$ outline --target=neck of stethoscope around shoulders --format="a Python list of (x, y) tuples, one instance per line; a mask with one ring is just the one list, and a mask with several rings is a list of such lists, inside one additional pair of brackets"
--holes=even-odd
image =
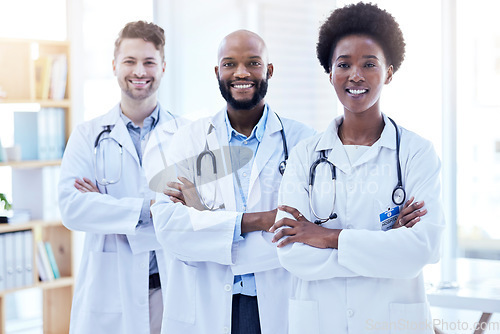
[[(309, 202), (310, 210), (317, 219), (318, 220), (313, 221), (317, 224), (322, 224), (330, 220), (337, 218), (335, 211), (336, 171), (335, 165), (330, 161), (329, 161), (325, 150), (321, 150), (319, 158), (312, 163), (309, 172)], [(322, 163), (325, 163), (329, 165), (332, 177), (334, 195), (333, 193), (333, 203), (331, 212), (328, 217), (321, 217), (315, 212), (313, 204), (313, 192), (317, 166)], [(388, 118), (395, 128), (396, 138), (396, 148), (397, 172), (398, 182), (392, 193), (392, 200), (395, 205), (399, 206), (406, 200), (406, 193), (403, 186), (400, 158), (400, 143), (401, 139), (398, 127), (395, 121), (388, 117)]]
[[(212, 172), (215, 177), (216, 182), (217, 180), (217, 165), (216, 156), (210, 148), (208, 144), (208, 137), (215, 128), (213, 124), (210, 123), (206, 136), (205, 141), (205, 146), (202, 152), (198, 154), (196, 161), (196, 174), (194, 180), (195, 188), (203, 206), (208, 210), (212, 211), (217, 209), (220, 207), (215, 207), (216, 194), (217, 186), (215, 189), (213, 197), (213, 202), (212, 206), (208, 206), (204, 198), (201, 194), (198, 188), (197, 183), (197, 179), (201, 180), (202, 172), (202, 161), (204, 157), (209, 157), (211, 161), (212, 168)], [(288, 159), (288, 150), (285, 132), (283, 124), (279, 116), (275, 113), (280, 123), (281, 127), (280, 134), (281, 132), (283, 150), (284, 158), (280, 163), (278, 167), (279, 172), (283, 175), (286, 167), (286, 163)]]

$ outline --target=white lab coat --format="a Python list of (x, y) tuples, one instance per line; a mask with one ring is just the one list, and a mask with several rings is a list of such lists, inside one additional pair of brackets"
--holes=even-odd
[[(112, 333), (149, 334), (149, 252), (155, 249), (161, 280), (163, 286), (166, 272), (164, 255), (156, 239), (153, 226), (149, 225), (137, 226), (143, 205), (149, 206), (149, 201), (154, 198), (154, 193), (148, 188), (145, 175), (140, 165), (137, 153), (127, 129), (120, 115), (118, 104), (106, 114), (77, 126), (70, 138), (62, 161), (59, 188), (59, 201), (63, 224), (69, 229), (86, 232), (81, 264), (75, 286), (70, 326), (70, 333), (81, 334), (107, 334)], [(95, 181), (94, 164), (94, 141), (105, 125), (115, 125), (109, 135), (123, 145), (123, 165), (121, 178), (118, 183), (107, 186), (108, 194), (94, 193), (80, 193), (74, 186), (75, 179), (85, 177)], [(165, 129), (165, 136), (171, 136), (177, 129), (172, 116), (160, 108), (158, 127)], [(106, 168), (112, 169), (120, 165), (118, 159), (108, 159)]]
[[(336, 133), (343, 116), (333, 121), (325, 132), (299, 144), (291, 155), (280, 189), (279, 202), (296, 208), (310, 221), (316, 220), (309, 208), (308, 181), (310, 166), (319, 156), (321, 150), (327, 150), (328, 160), (335, 164), (337, 177), (335, 211), (339, 217), (322, 226), (343, 229), (340, 235), (338, 249), (319, 249), (300, 243), (293, 243), (278, 250), (279, 259), (283, 266), (294, 275), (294, 292), (290, 302), (290, 334), (371, 333), (432, 333), (432, 322), (425, 293), (422, 269), (426, 264), (438, 262), (439, 256), (440, 237), (444, 227), (440, 183), (440, 162), (430, 142), (401, 127), (401, 143), (400, 154), (403, 182), (408, 198), (413, 195), (417, 201), (424, 201), (428, 212), (413, 228), (402, 228), (385, 231), (381, 230), (379, 215), (389, 208), (393, 208), (392, 193), (397, 183), (395, 128), (384, 114), (385, 125), (380, 139), (352, 165)], [(320, 216), (328, 216), (332, 207), (331, 181), (319, 180), (329, 174), (323, 171), (314, 185), (315, 209)], [(277, 220), (289, 214), (279, 212)]]
[[(254, 272), (262, 334), (286, 334), (287, 302), (290, 289), (290, 275), (279, 264), (275, 245), (271, 243), (272, 233), (257, 231), (246, 234), (243, 241), (233, 243), (233, 238), (237, 216), (233, 180), (227, 155), (228, 137), (224, 109), (213, 117), (199, 120), (180, 130), (173, 138), (168, 151), (172, 163), (177, 163), (178, 172), (192, 181), (196, 170), (196, 156), (205, 149), (206, 142), (216, 156), (219, 181), (198, 188), (211, 205), (214, 187), (218, 187), (216, 205), (224, 203), (225, 209), (212, 212), (198, 210), (170, 202), (166, 196), (159, 195), (152, 209), (157, 236), (166, 254), (172, 256), (167, 284), (162, 333), (204, 334), (229, 333), (231, 328), (232, 293), (234, 276)], [(277, 195), (281, 178), (278, 167), (284, 156), (280, 131), (282, 127), (276, 115), (269, 111), (265, 133), (257, 151), (251, 171), (248, 199), (248, 212), (268, 211), (277, 208)], [(282, 118), (289, 151), (302, 139), (314, 134), (313, 130), (295, 121)], [(211, 177), (212, 167), (210, 160), (204, 159), (207, 163), (201, 167), (204, 177)], [(215, 129), (207, 136), (210, 126)]]

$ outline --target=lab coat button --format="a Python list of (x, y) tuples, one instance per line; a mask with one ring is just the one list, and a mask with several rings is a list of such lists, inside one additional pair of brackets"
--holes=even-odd
[(228, 292), (232, 291), (232, 286), (230, 284), (226, 284), (224, 287), (224, 290)]
[(347, 225), (347, 229), (352, 229), (353, 227), (353, 225), (349, 224)]
[(354, 313), (355, 312), (351, 309), (348, 309), (347, 312), (347, 317), (353, 317)]
[(224, 327), (223, 329), (223, 333), (229, 333), (229, 328), (228, 327)]

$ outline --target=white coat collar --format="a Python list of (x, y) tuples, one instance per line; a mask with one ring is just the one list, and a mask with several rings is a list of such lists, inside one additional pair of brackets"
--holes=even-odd
[(120, 116), (121, 111), (120, 109), (120, 105), (118, 102), (109, 112), (99, 119), (99, 122), (103, 130), (106, 125), (109, 125), (113, 127), (109, 135), (112, 138), (122, 145), (123, 148), (136, 160), (137, 164), (140, 164), (136, 149), (129, 134), (124, 122), (123, 121)]
[(342, 143), (338, 135), (338, 128), (343, 121), (344, 116), (342, 115), (334, 119), (330, 124), (321, 137), (315, 149), (318, 153), (323, 150), (327, 150), (328, 160), (335, 164), (337, 167), (347, 174), (351, 172), (351, 167), (354, 167), (364, 163), (372, 158), (377, 154), (382, 147), (385, 147), (392, 150), (396, 150), (396, 130), (392, 123), (384, 113), (382, 113), (385, 125), (379, 140), (373, 144), (369, 151), (363, 156), (352, 166), (349, 160)]
[[(248, 204), (251, 208), (252, 198), (256, 198), (260, 196), (253, 196), (257, 189), (254, 192), (254, 186), (261, 172), (269, 160), (273, 156), (276, 147), (282, 147), (281, 136), (280, 132), (283, 127), (277, 116), (266, 103), (266, 108), (268, 108), (268, 115), (263, 138), (256, 155), (252, 168), (250, 179), (248, 196), (249, 200)], [(213, 151), (218, 150), (222, 148), (223, 152), (222, 156), (223, 162), (218, 166), (224, 166), (224, 171), (217, 170), (225, 175), (228, 175), (228, 166), (231, 166), (229, 159), (229, 152), (228, 133), (225, 121), (227, 110), (228, 109), (224, 108), (207, 121), (207, 126), (204, 130), (206, 135), (211, 125), (215, 130), (206, 136), (209, 148)], [(230, 177), (224, 177), (220, 178), (220, 186), (223, 199), (227, 210), (234, 210), (236, 205), (235, 201), (233, 176), (229, 173)]]

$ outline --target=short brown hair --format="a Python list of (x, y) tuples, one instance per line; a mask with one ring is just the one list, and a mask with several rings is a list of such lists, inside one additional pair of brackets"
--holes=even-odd
[(165, 36), (163, 28), (153, 23), (149, 23), (144, 21), (136, 21), (127, 23), (124, 28), (120, 31), (119, 35), (115, 42), (115, 46), (114, 55), (116, 59), (116, 57), (122, 41), (123, 39), (138, 38), (142, 39), (145, 41), (154, 43), (156, 49), (160, 51), (161, 57), (164, 61), (164, 56)]

